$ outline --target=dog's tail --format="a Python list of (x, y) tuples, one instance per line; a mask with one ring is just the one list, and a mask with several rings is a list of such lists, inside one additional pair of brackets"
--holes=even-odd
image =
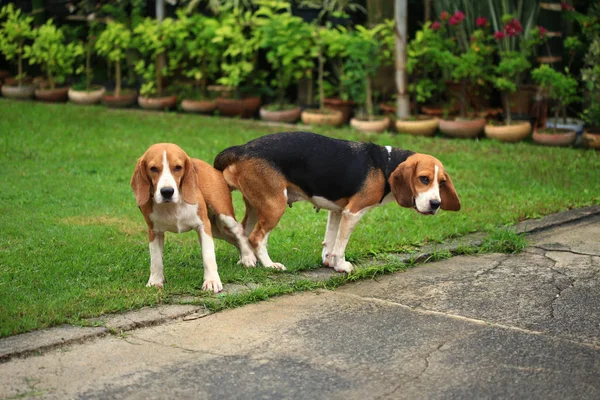
[(240, 146), (232, 146), (222, 151), (215, 157), (214, 164), (214, 168), (220, 171), (222, 171), (230, 165), (235, 162), (239, 160), (240, 156)]

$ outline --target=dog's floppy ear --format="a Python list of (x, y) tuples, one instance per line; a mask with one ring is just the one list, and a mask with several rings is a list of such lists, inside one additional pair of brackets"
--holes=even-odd
[(198, 194), (197, 173), (196, 168), (189, 156), (186, 158), (184, 169), (184, 175), (182, 180), (181, 189), (184, 201), (189, 204), (198, 204)]
[(449, 175), (444, 171), (445, 181), (446, 182), (442, 185), (440, 185), (441, 209), (451, 211), (459, 211), (461, 207), (460, 201), (457, 194), (451, 179)]
[(413, 181), (413, 177), (416, 166), (414, 162), (405, 161), (398, 166), (390, 176), (389, 181), (391, 190), (398, 204), (403, 207), (410, 208), (414, 207), (414, 197), (415, 197)]
[(147, 175), (146, 164), (143, 155), (137, 162), (133, 175), (131, 179), (131, 186), (136, 198), (136, 202), (139, 207), (147, 203), (150, 199), (150, 181)]

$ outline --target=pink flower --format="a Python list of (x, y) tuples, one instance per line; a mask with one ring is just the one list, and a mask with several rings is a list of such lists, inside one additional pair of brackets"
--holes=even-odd
[(544, 27), (540, 26), (539, 25), (538, 31), (539, 29), (540, 38), (544, 38), (546, 36), (547, 32), (547, 31)]
[(496, 40), (500, 40), (505, 38), (505, 34), (501, 31), (497, 31), (496, 33), (495, 31), (494, 37)]
[(450, 17), (450, 13), (446, 11), (442, 11), (440, 15), (440, 19), (443, 21), (445, 21), (449, 19)]
[(487, 26), (487, 19), (484, 17), (480, 17), (476, 18), (476, 24), (478, 27), (482, 27)]
[(517, 19), (513, 19), (512, 24), (517, 34), (520, 34), (523, 30), (523, 29), (520, 23)]
[(441, 23), (438, 21), (436, 21), (434, 22), (430, 25), (430, 28), (433, 30), (440, 30), (441, 28)]
[(517, 19), (512, 19), (511, 21), (506, 23), (504, 27), (504, 32), (505, 32), (507, 36), (512, 37), (521, 33), (523, 29), (520, 23)]
[(570, 4), (566, 2), (561, 2), (561, 7), (563, 11), (573, 11), (574, 9), (574, 7)]
[(449, 23), (450, 26), (451, 24), (451, 26), (459, 24), (461, 22), (458, 19), (453, 16), (449, 19), (448, 23)]
[(465, 14), (461, 11), (456, 11), (453, 16), (459, 23), (463, 21), (465, 18)]

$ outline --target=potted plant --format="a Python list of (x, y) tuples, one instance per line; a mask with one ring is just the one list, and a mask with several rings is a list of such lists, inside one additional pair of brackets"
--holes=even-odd
[(410, 41), (407, 47), (407, 60), (406, 67), (410, 82), (408, 86), (409, 91), (412, 95), (412, 104), (411, 109), (417, 114), (397, 119), (395, 124), (397, 132), (425, 136), (433, 136), (439, 127), (439, 117), (435, 115), (424, 115), (418, 114), (419, 104), (423, 104), (440, 92), (441, 90), (437, 73), (439, 69), (439, 63), (436, 56), (444, 48), (431, 26), (432, 22), (425, 22), (421, 30), (417, 31), (414, 38)]
[(52, 102), (61, 101), (66, 101), (68, 97), (68, 86), (63, 86), (66, 80), (67, 76), (74, 72), (74, 68), (75, 58), (83, 55), (83, 48), (78, 44), (72, 42), (66, 43), (63, 31), (55, 26), (51, 18), (43, 25), (39, 27), (34, 42), (29, 46), (24, 46), (24, 55), (29, 59), (29, 64), (38, 64), (44, 72), (46, 80), (44, 86), (35, 90), (35, 95), (39, 100)]
[(443, 18), (436, 33), (449, 36), (450, 40), (444, 40), (445, 48), (436, 55), (440, 62), (440, 66), (451, 79), (460, 88), (457, 96), (460, 112), (459, 117), (453, 118), (443, 117), (439, 123), (439, 128), (442, 133), (452, 137), (471, 138), (477, 137), (483, 130), (486, 120), (472, 112), (467, 89), (477, 85), (481, 86), (490, 75), (493, 49), (489, 40), (483, 29), (476, 29), (468, 39), (464, 22), (466, 14), (457, 10), (450, 18)]
[(323, 34), (327, 31), (325, 29), (315, 25), (311, 25), (314, 47), (311, 53), (316, 54), (317, 64), (318, 103), (319, 105), (318, 109), (304, 109), (301, 114), (301, 119), (304, 124), (311, 125), (320, 125), (339, 126), (344, 123), (344, 116), (342, 112), (338, 110), (330, 109), (325, 108), (324, 99), (324, 66), (326, 58), (324, 53), (326, 48), (326, 44), (323, 38)]
[(259, 109), (261, 102), (260, 96), (254, 95), (244, 95), (245, 90), (252, 88), (252, 78), (256, 76), (256, 66), (258, 54), (258, 46), (260, 42), (259, 31), (255, 29), (256, 15), (250, 11), (244, 11), (236, 6), (222, 14), (221, 23), (212, 42), (225, 46), (225, 50), (222, 54), (220, 67), (223, 75), (217, 79), (217, 83), (229, 89), (232, 93), (231, 97), (218, 97), (217, 102), (217, 108), (220, 114), (227, 116), (240, 116), (246, 118), (252, 117)]
[[(134, 28), (134, 44), (137, 50), (141, 53), (142, 57), (135, 65), (136, 72), (142, 77), (143, 81), (138, 99), (139, 106), (146, 109), (161, 110), (173, 108), (177, 103), (177, 95), (168, 93), (163, 83), (164, 79), (172, 76), (178, 66), (182, 56), (182, 48), (186, 34), (184, 25), (178, 20), (166, 17), (162, 22), (152, 18), (146, 18)], [(166, 55), (167, 61), (161, 66), (161, 55)]]
[(95, 48), (99, 55), (105, 56), (109, 62), (114, 63), (115, 69), (115, 88), (113, 92), (105, 92), (102, 98), (102, 102), (109, 107), (127, 107), (135, 104), (137, 97), (136, 91), (132, 90), (122, 90), (122, 63), (126, 57), (126, 51), (131, 47), (131, 32), (124, 24), (117, 22), (109, 21), (95, 43)]
[(181, 107), (186, 112), (211, 113), (216, 109), (216, 100), (208, 97), (207, 82), (217, 74), (219, 65), (218, 61), (223, 49), (213, 43), (213, 39), (219, 26), (219, 22), (214, 18), (198, 14), (189, 16), (182, 12), (178, 12), (178, 17), (185, 35), (183, 48), (184, 52), (182, 66), (186, 77), (193, 79), (194, 85), (182, 96)]
[[(531, 125), (529, 121), (513, 121), (511, 104), (513, 95), (522, 84), (524, 75), (531, 67), (529, 59), (532, 55), (534, 46), (539, 43), (539, 38), (543, 35), (543, 31), (533, 29), (529, 31), (528, 37), (521, 37), (523, 31), (519, 22), (511, 14), (505, 14), (503, 18), (504, 26), (503, 30), (495, 32), (494, 37), (497, 46), (499, 62), (495, 65), (491, 83), (501, 94), (504, 117), (504, 123), (489, 124), (485, 126), (485, 133), (487, 137), (509, 142), (521, 141), (531, 133)], [(520, 39), (520, 45), (517, 49), (514, 44), (517, 38)]]
[[(568, 73), (568, 70), (563, 73), (555, 70), (547, 64), (543, 64), (532, 71), (532, 78), (536, 82), (547, 92), (549, 99), (553, 101), (553, 109), (555, 118), (559, 119), (559, 113), (569, 105), (579, 100), (577, 93), (577, 80)], [(574, 129), (560, 128), (553, 126), (554, 127), (535, 130), (533, 136), (534, 141), (541, 144), (556, 145), (567, 145), (571, 144), (575, 141), (577, 133)]]
[(582, 118), (586, 124), (585, 130), (583, 136), (583, 140), (589, 147), (600, 148), (600, 36), (596, 36), (592, 41), (584, 58), (584, 64), (581, 70), (581, 75), (586, 91), (586, 103), (582, 114)]
[(20, 10), (15, 8), (13, 4), (9, 3), (0, 10), (0, 18), (2, 21), (0, 32), (0, 51), (8, 61), (16, 62), (18, 73), (11, 82), (8, 78), (1, 89), (2, 93), (5, 97), (17, 99), (23, 99), (32, 98), (34, 95), (35, 86), (30, 84), (26, 79), (26, 75), (23, 67), (24, 57), (24, 47), (27, 41), (34, 38), (35, 32), (31, 26), (34, 18), (23, 15)]
[(276, 93), (276, 100), (274, 104), (260, 107), (260, 115), (263, 120), (294, 123), (300, 119), (301, 110), (298, 105), (286, 102), (286, 90), (292, 84), (297, 82), (312, 71), (315, 48), (313, 44), (312, 29), (300, 17), (292, 16), (289, 11), (281, 12), (273, 12), (270, 8), (259, 9), (259, 15), (266, 17), (266, 21), (259, 27), (261, 40), (258, 46), (266, 51), (266, 59), (275, 73), (270, 82)]
[(358, 25), (355, 31), (351, 32), (347, 44), (347, 49), (349, 56), (344, 65), (345, 74), (354, 84), (350, 85), (352, 95), (362, 106), (364, 111), (361, 115), (351, 119), (350, 125), (363, 132), (382, 132), (390, 126), (390, 119), (385, 116), (375, 116), (374, 112), (373, 101), (372, 80), (383, 60), (388, 57), (391, 49), (387, 49), (382, 46), (382, 36), (393, 35), (386, 24), (380, 24), (370, 29)]
[(84, 75), (82, 82), (73, 85), (69, 88), (68, 95), (70, 101), (76, 104), (81, 104), (85, 105), (96, 104), (100, 102), (105, 91), (104, 87), (100, 85), (93, 85), (92, 82), (93, 75), (92, 58), (96, 37), (96, 29), (97, 25), (93, 21), (88, 25), (88, 29), (85, 40), (80, 44), (84, 50), (85, 54), (85, 64), (83, 68), (79, 68), (75, 71), (78, 72), (83, 71)]

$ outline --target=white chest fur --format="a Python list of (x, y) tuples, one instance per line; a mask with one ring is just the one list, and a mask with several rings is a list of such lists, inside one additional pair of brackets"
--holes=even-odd
[(202, 226), (202, 222), (197, 213), (198, 205), (191, 205), (181, 201), (177, 203), (154, 204), (152, 213), (150, 214), (150, 218), (153, 222), (155, 231), (180, 233), (189, 231), (193, 229), (197, 230)]

